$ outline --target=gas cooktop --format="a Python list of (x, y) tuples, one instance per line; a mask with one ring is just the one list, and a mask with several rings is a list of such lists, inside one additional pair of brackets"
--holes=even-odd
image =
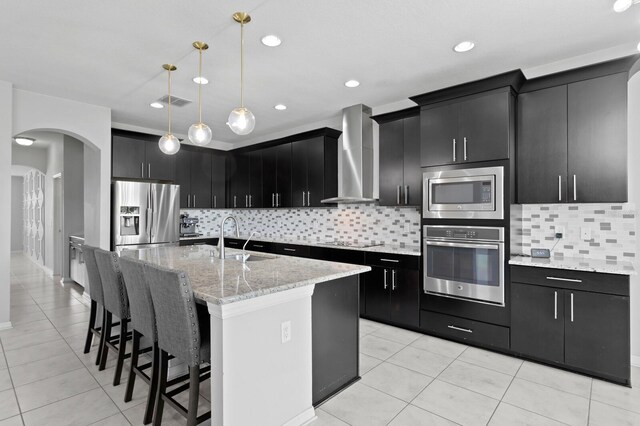
[(342, 247), (365, 248), (377, 246), (382, 246), (384, 243), (366, 242), (343, 241), (333, 240), (335, 241), (328, 241), (323, 244)]

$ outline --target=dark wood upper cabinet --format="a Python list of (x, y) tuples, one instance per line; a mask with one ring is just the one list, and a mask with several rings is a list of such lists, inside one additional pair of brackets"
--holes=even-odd
[(227, 203), (227, 208), (238, 208), (245, 207), (248, 200), (248, 196), (250, 189), (250, 176), (251, 160), (248, 153), (233, 153), (227, 156), (227, 178), (228, 182)]
[(174, 183), (180, 186), (180, 208), (191, 208), (191, 152), (182, 148), (180, 151), (173, 156), (175, 160), (175, 172)]
[(211, 173), (212, 181), (212, 208), (226, 208), (226, 155), (221, 152), (212, 152), (212, 169)]
[(291, 156), (292, 160), (291, 165), (291, 176), (292, 196), (291, 203), (292, 207), (306, 207), (306, 193), (308, 189), (308, 180), (309, 164), (308, 160), (309, 156), (308, 152), (310, 143), (305, 140), (291, 143)]
[(627, 202), (627, 72), (610, 75), (520, 94), (518, 102), (518, 155), (517, 159), (518, 179), (518, 203), (568, 203)]
[(145, 143), (146, 167), (146, 179), (161, 180), (171, 181), (174, 180), (175, 162), (174, 156), (165, 154), (161, 151), (157, 141), (148, 141)]
[(518, 99), (518, 110), (517, 167), (518, 179), (517, 194), (519, 203), (550, 203), (567, 201), (566, 184), (568, 154), (567, 137), (567, 86), (559, 86), (528, 93), (521, 94)]
[(627, 72), (568, 84), (568, 175), (569, 201), (581, 203), (590, 202), (627, 202)]
[(157, 139), (150, 135), (144, 135), (128, 132), (114, 133), (112, 139), (112, 178), (121, 178), (161, 180), (170, 181), (174, 179), (174, 168), (175, 160), (174, 156), (165, 154), (160, 151)]
[(273, 148), (268, 148), (263, 150), (262, 158), (263, 160), (263, 172), (262, 181), (263, 199), (265, 202), (266, 207), (277, 207), (276, 201), (277, 185), (277, 151)]
[(383, 117), (377, 119), (381, 121), (379, 128), (379, 204), (387, 206), (410, 205), (420, 205), (421, 201), (420, 139), (420, 119), (418, 114), (385, 122)]
[(321, 136), (314, 138), (291, 142), (291, 207), (318, 207), (325, 206), (321, 203), (322, 199), (333, 197), (337, 195), (337, 139)]
[(180, 185), (180, 204), (181, 208), (212, 208), (212, 158), (209, 150), (191, 150), (184, 147), (175, 155), (176, 170), (174, 183)]
[(424, 107), (421, 112), (421, 167), (505, 159), (509, 158), (511, 151), (510, 147), (515, 135), (513, 136), (515, 111), (514, 96), (508, 87), (482, 94), (464, 97), (459, 100), (448, 101), (440, 105)]
[(291, 192), (292, 182), (292, 151), (291, 144), (287, 143), (272, 148), (276, 150), (277, 158), (276, 178), (278, 199), (279, 202), (278, 207), (292, 207), (292, 196)]
[(263, 207), (263, 162), (262, 151), (249, 152), (249, 165), (250, 163), (249, 176), (248, 201), (245, 196), (245, 207), (254, 208), (258, 208)]

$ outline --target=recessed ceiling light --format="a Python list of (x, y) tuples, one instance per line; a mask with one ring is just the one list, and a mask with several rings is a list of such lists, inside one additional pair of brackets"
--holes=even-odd
[(13, 139), (20, 145), (26, 146), (30, 146), (34, 143), (35, 139), (31, 138), (23, 137), (17, 137)]
[(158, 102), (153, 102), (149, 105), (153, 108), (160, 109), (164, 108), (164, 105), (162, 103)]
[(621, 13), (625, 11), (631, 7), (633, 3), (633, 0), (616, 0), (613, 6), (614, 11), (618, 13)]
[(461, 53), (469, 51), (473, 49), (475, 45), (476, 44), (472, 41), (463, 41), (454, 46), (454, 51)]
[(208, 79), (204, 77), (200, 76), (198, 77), (194, 77), (193, 80), (194, 83), (199, 84), (205, 85), (208, 84)]
[(274, 106), (274, 109), (281, 111), (286, 110), (287, 108), (287, 106), (283, 104), (278, 104)]
[(360, 85), (359, 81), (355, 80), (349, 80), (344, 83), (344, 84), (346, 87), (353, 88), (357, 87)]
[(279, 46), (282, 42), (280, 38), (275, 35), (272, 34), (262, 37), (261, 42), (266, 46), (271, 47), (275, 47)]

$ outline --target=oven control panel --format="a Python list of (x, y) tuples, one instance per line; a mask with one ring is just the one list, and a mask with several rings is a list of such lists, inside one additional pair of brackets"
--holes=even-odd
[(495, 241), (504, 241), (504, 228), (498, 227), (462, 227), (431, 225), (426, 225), (424, 228), (424, 237), (428, 239), (462, 240), (472, 240)]

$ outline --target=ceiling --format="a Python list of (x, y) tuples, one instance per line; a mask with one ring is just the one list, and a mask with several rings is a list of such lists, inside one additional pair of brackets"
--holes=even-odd
[[(178, 66), (173, 78), (173, 95), (197, 101), (197, 85), (190, 80), (197, 74), (197, 53), (190, 44), (201, 39), (211, 47), (204, 55), (204, 72), (211, 83), (203, 87), (203, 120), (211, 126), (219, 146), (242, 146), (303, 129), (338, 124), (341, 109), (360, 102), (373, 107), (375, 113), (411, 105), (406, 97), (519, 68), (529, 77), (634, 53), (640, 38), (640, 4), (619, 15), (612, 10), (613, 0), (409, 0), (397, 1), (343, 0), (303, 1), (298, 0), (192, 1), (146, 0), (64, 0), (60, 1), (14, 0), (4, 2), (0, 22), (4, 35), (0, 40), (0, 80), (10, 81), (18, 88), (112, 108), (112, 121), (123, 127), (154, 129), (160, 132), (166, 130), (167, 111), (149, 108), (149, 103), (166, 94), (167, 80), (160, 65), (170, 62)], [(238, 10), (249, 11), (253, 19), (245, 28), (245, 105), (256, 114), (256, 130), (248, 136), (235, 136), (225, 124), (230, 110), (239, 105), (239, 27), (230, 16)], [(173, 111), (173, 132), (184, 135), (191, 124), (197, 120), (197, 102)], [(267, 48), (260, 43), (261, 36), (274, 32), (284, 40), (279, 48)], [(453, 45), (468, 38), (476, 42), (476, 49), (464, 54), (454, 53)], [(351, 90), (342, 85), (348, 79), (358, 79), (362, 85)], [(280, 102), (288, 106), (287, 111), (277, 111), (272, 107)]]

